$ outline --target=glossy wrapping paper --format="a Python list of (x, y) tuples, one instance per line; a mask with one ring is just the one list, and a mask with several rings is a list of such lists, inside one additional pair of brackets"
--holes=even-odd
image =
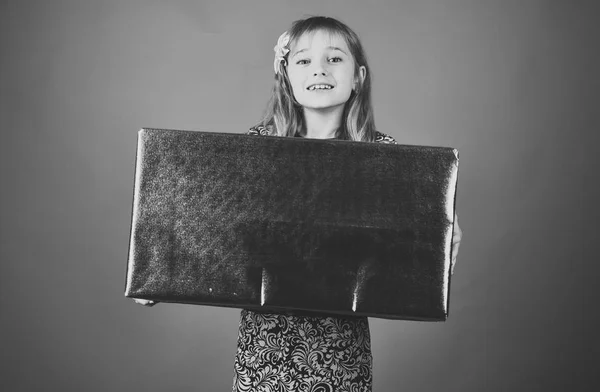
[(347, 141), (152, 129), (142, 129), (138, 135), (131, 231), (125, 293), (127, 297), (168, 302), (242, 308), (271, 312), (302, 311), (407, 320), (442, 321), (448, 317), (451, 252), (459, 153), (453, 148), (381, 144)]

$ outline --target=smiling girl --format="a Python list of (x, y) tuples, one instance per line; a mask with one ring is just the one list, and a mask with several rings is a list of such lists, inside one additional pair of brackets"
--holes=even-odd
[[(335, 139), (396, 144), (394, 138), (375, 129), (371, 99), (371, 79), (366, 57), (358, 36), (347, 26), (336, 19), (325, 17), (312, 17), (294, 22), (290, 30), (283, 33), (275, 47), (275, 80), (273, 93), (262, 121), (250, 129), (249, 134), (322, 139)], [(372, 390), (372, 360), (369, 325), (366, 317), (337, 316), (295, 312), (265, 313), (243, 309), (241, 313), (237, 348), (234, 365), (235, 369), (233, 391), (316, 391), (320, 392), (341, 391), (353, 391), (368, 392)], [(452, 262), (453, 268), (462, 234), (455, 219)]]
[[(335, 19), (326, 17), (313, 17), (294, 22), (290, 30), (283, 33), (275, 47), (274, 73), (275, 77), (273, 93), (262, 121), (248, 130), (250, 135), (264, 135), (321, 139), (333, 139), (396, 144), (394, 138), (376, 130), (371, 102), (371, 83), (370, 70), (361, 44), (356, 34), (344, 24)], [(233, 391), (323, 392), (342, 391), (368, 392), (372, 391), (372, 360), (369, 325), (367, 317), (337, 316), (306, 312), (290, 312), (268, 313), (242, 309), (234, 367)], [(451, 272), (454, 267), (462, 234), (455, 217)], [(153, 306), (155, 302), (136, 298), (138, 304)]]

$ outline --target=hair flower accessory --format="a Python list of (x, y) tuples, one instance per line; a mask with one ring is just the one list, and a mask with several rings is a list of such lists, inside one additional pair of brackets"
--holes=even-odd
[(274, 68), (275, 74), (282, 73), (281, 67), (281, 63), (285, 64), (285, 57), (289, 51), (289, 48), (287, 48), (288, 42), (289, 44), (290, 36), (286, 30), (279, 38), (277, 44), (274, 48), (275, 53)]

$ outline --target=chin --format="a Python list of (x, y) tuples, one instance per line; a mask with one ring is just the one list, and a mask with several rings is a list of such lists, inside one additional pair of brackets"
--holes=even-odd
[(312, 100), (299, 101), (300, 105), (307, 109), (320, 110), (330, 109), (341, 106), (345, 105), (348, 100), (316, 100), (312, 99)]

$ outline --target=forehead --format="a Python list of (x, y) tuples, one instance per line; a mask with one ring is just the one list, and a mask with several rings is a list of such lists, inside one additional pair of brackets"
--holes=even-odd
[(345, 39), (338, 33), (321, 30), (316, 30), (318, 31), (304, 33), (299, 38), (294, 41), (290, 47), (292, 52), (299, 50), (305, 49), (309, 50), (324, 49), (330, 46), (337, 47), (349, 53), (349, 49)]

